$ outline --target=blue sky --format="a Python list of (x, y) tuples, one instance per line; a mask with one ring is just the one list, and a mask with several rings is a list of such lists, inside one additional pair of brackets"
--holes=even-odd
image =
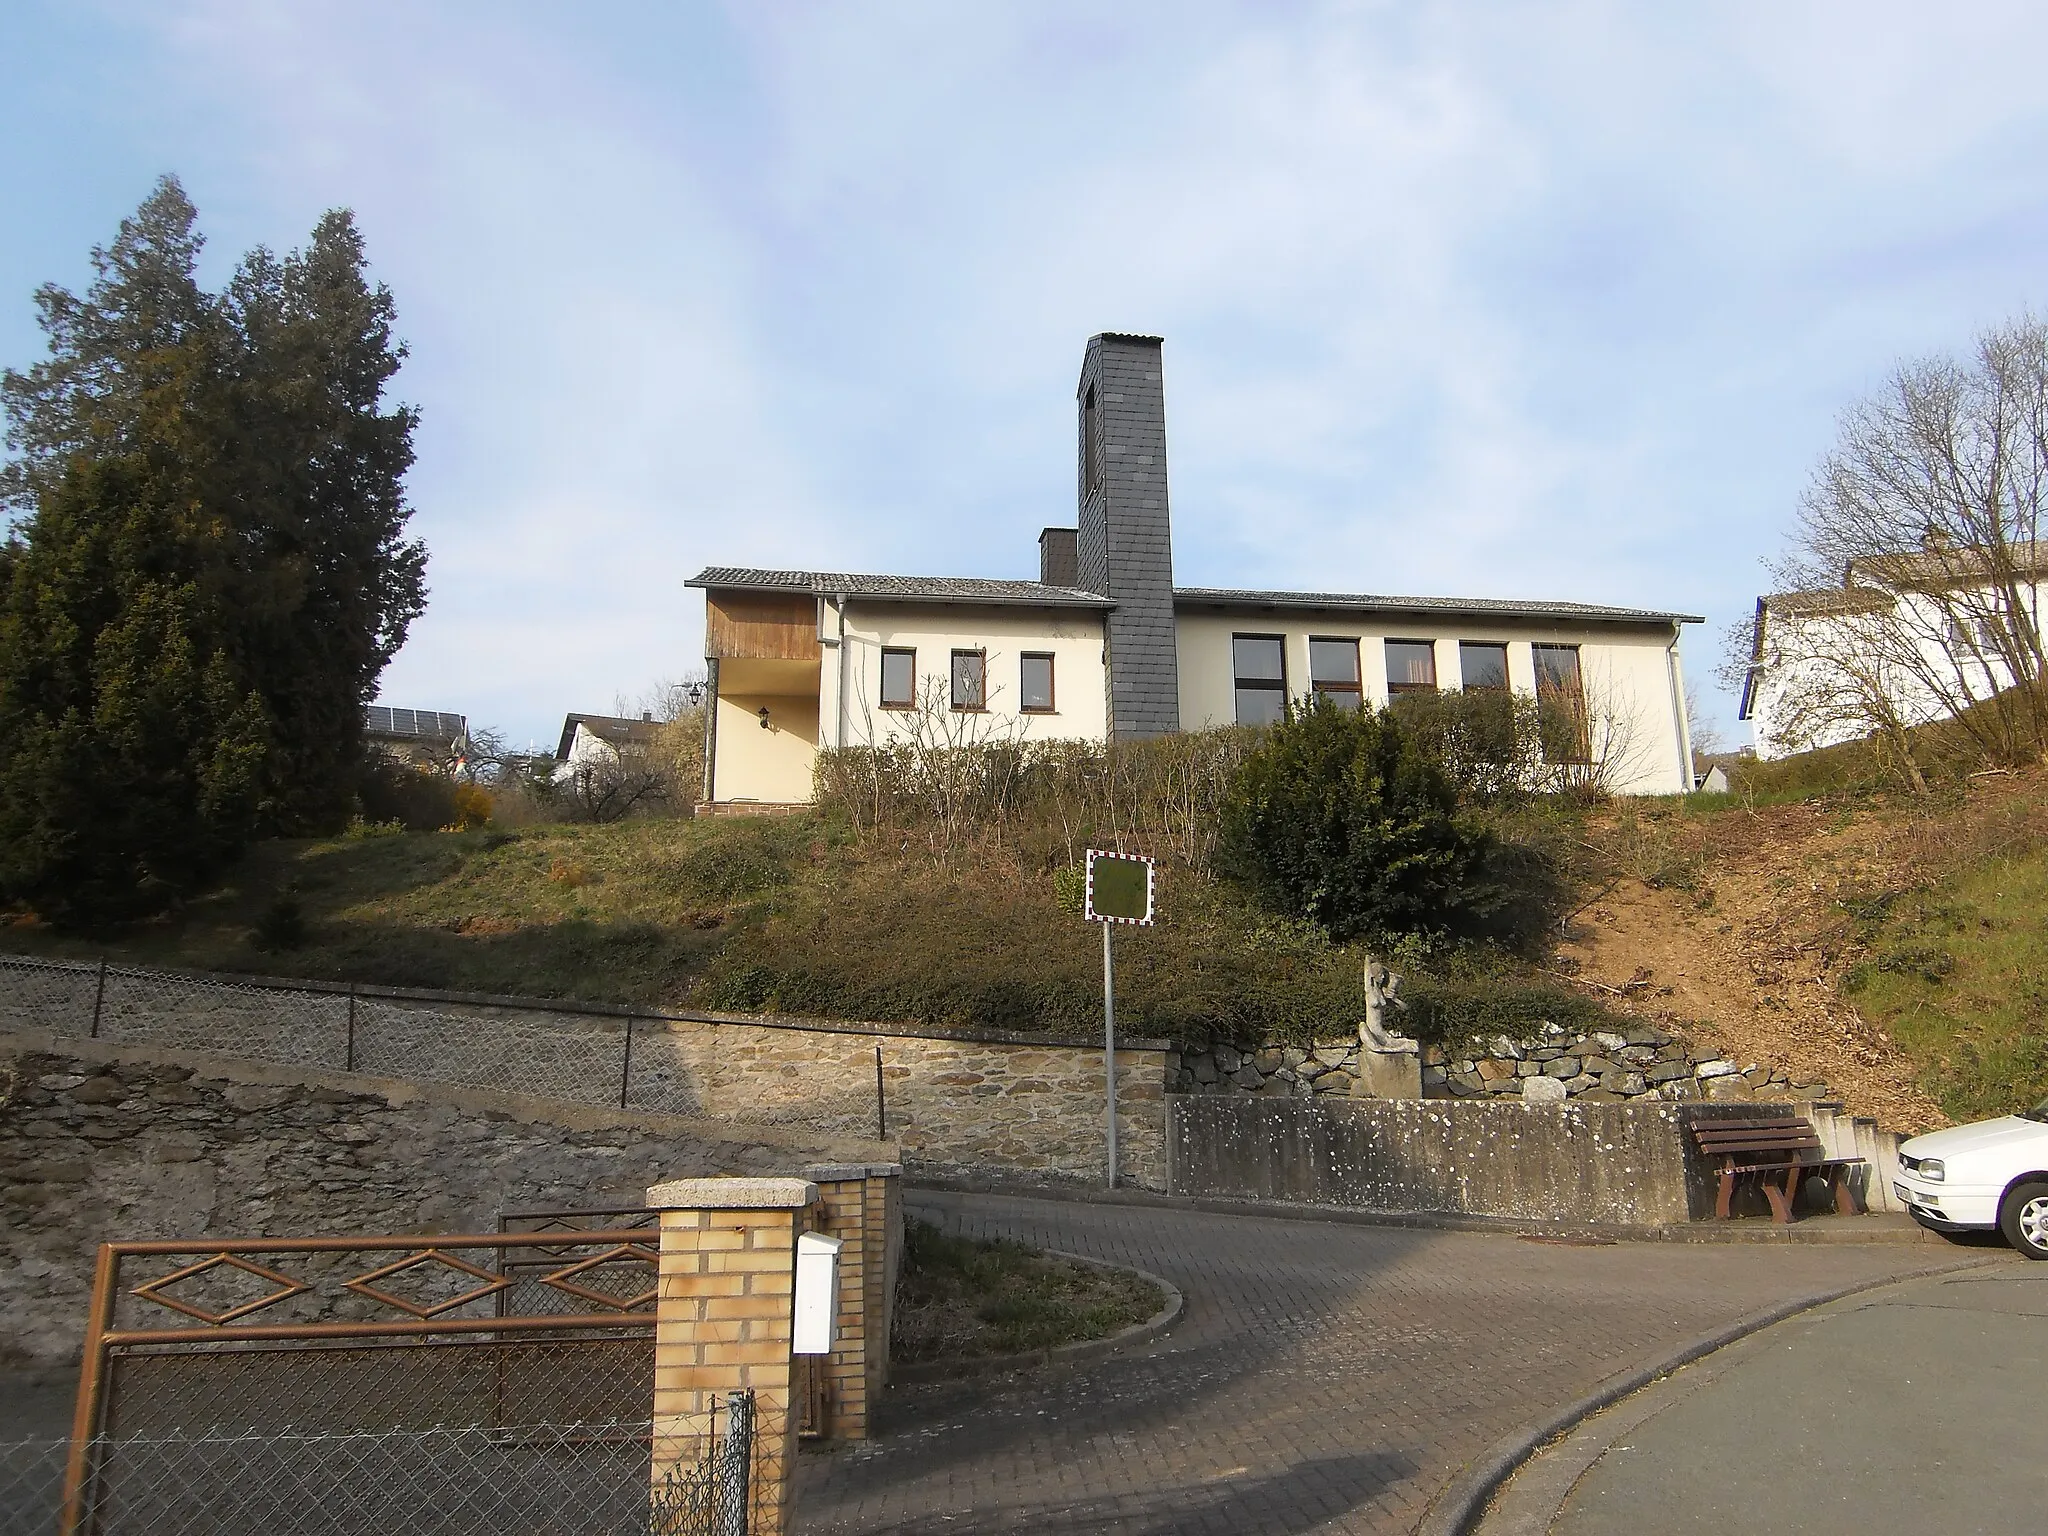
[(215, 280), (250, 244), (294, 245), (328, 205), (355, 208), (412, 350), (399, 392), (424, 412), (411, 491), (431, 554), (432, 605), (385, 681), (386, 702), (454, 710), (547, 741), (568, 709), (606, 709), (700, 663), (701, 608), (681, 582), (707, 562), (1026, 577), (1040, 525), (1072, 521), (1072, 388), (1084, 338), (1105, 328), (1165, 336), (1177, 576), (1183, 583), (1586, 599), (1705, 612), (1686, 649), (1709, 714), (1733, 721), (1708, 679), (1720, 627), (1746, 610), (1838, 412), (1901, 357), (1953, 346), (2018, 309), (2048, 307), (2048, 8), (2028, 4), (1204, 3), (599, 4), (5, 0), (0, 35), (0, 361), (34, 361), (33, 286), (87, 280), (87, 252), (170, 170), (199, 205)]

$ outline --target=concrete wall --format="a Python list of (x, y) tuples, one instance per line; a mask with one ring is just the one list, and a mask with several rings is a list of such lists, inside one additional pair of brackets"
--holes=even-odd
[(1684, 1130), (1687, 1117), (1741, 1114), (1740, 1107), (1490, 1103), (1232, 1095), (1170, 1098), (1170, 1191), (1179, 1195), (1276, 1201), (1381, 1212), (1483, 1215), (1538, 1221), (1654, 1226), (1688, 1221), (1712, 1212), (1712, 1189)]
[(14, 1032), (0, 1035), (0, 1227), (0, 1353), (50, 1363), (76, 1358), (98, 1242), (162, 1238), (492, 1231), (504, 1210), (638, 1206), (648, 1184), (677, 1175), (785, 1173), (812, 1161), (870, 1161), (893, 1156), (894, 1149), (870, 1140), (594, 1109), (507, 1095), (321, 1073), (183, 1052)]
[[(883, 647), (915, 649), (918, 696), (925, 699), (934, 681), (941, 701), (948, 699), (952, 650), (986, 650), (987, 710), (971, 726), (975, 739), (1103, 739), (1108, 718), (1102, 615), (1090, 609), (1015, 609), (990, 605), (920, 605), (848, 602), (846, 640), (834, 654), (829, 647), (821, 693), (827, 744), (885, 745), (902, 737), (909, 721), (904, 713), (880, 708)], [(1020, 658), (1024, 651), (1054, 654), (1054, 714), (1020, 712)], [(838, 668), (845, 666), (843, 711)]]
[(1439, 688), (1460, 687), (1458, 641), (1507, 644), (1511, 687), (1527, 695), (1536, 691), (1532, 644), (1575, 644), (1581, 646), (1581, 666), (1596, 737), (1603, 708), (1625, 722), (1630, 744), (1620, 760), (1616, 787), (1626, 793), (1685, 793), (1691, 787), (1682, 711), (1682, 678), (1675, 673), (1670, 629), (1625, 630), (1616, 626), (1505, 625), (1496, 621), (1279, 610), (1233, 613), (1182, 608), (1178, 618), (1180, 716), (1184, 729), (1203, 729), (1235, 723), (1232, 634), (1284, 635), (1288, 692), (1302, 701), (1310, 694), (1309, 637), (1359, 639), (1361, 686), (1366, 700), (1383, 705), (1388, 699), (1384, 645), (1387, 638), (1433, 640)]

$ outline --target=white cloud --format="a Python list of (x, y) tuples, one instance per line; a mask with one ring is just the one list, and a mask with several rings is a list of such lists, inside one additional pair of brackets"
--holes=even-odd
[(1494, 5), (1325, 3), (710, 5), (306, 5), (204, 0), (118, 13), (160, 40), (154, 123), (221, 247), (291, 239), (329, 202), (356, 206), (416, 351), (403, 386), (426, 410), (414, 496), (434, 552), (435, 603), (389, 678), (389, 696), (535, 730), (690, 664), (698, 619), (679, 582), (708, 562), (1023, 573), (1038, 525), (1071, 518), (1071, 388), (1083, 338), (1104, 327), (1166, 334), (1178, 565), (1188, 580), (1581, 597), (1738, 612), (1840, 405), (1899, 353), (1948, 343), (2040, 294), (2048, 96), (2037, 78), (2048, 15), (2028, 6), (1757, 5), (1695, 11), (1589, 0)]

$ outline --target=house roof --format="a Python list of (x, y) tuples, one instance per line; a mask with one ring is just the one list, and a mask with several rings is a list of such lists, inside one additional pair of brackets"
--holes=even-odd
[(567, 759), (579, 725), (598, 738), (614, 746), (633, 744), (645, 745), (654, 742), (662, 728), (661, 723), (646, 719), (635, 719), (576, 713), (566, 715), (556, 757), (561, 760)]
[(2001, 556), (1993, 554), (1976, 545), (1931, 545), (1922, 549), (1860, 558), (1850, 561), (1845, 571), (1845, 586), (1868, 580), (1882, 585), (1937, 589), (1985, 582), (2005, 573), (2025, 578), (2048, 574), (2048, 549), (2035, 540), (2018, 540), (2006, 545)]
[(1538, 601), (1204, 588), (1175, 588), (1176, 605), (1228, 608), (1284, 608), (1363, 613), (1369, 612), (1464, 615), (1584, 621), (1673, 624), (1705, 622), (1702, 616), (1671, 612), (1560, 601)]
[(371, 705), (364, 708), (364, 733), (373, 740), (455, 742), (466, 733), (466, 718), (462, 714)]
[[(693, 588), (794, 593), (883, 601), (1011, 604), (1023, 606), (1113, 608), (1113, 601), (1096, 593), (1039, 582), (707, 567), (685, 584)], [(1500, 617), (1639, 623), (1701, 623), (1701, 616), (1650, 610), (1573, 603), (1204, 588), (1175, 588), (1176, 605), (1251, 608), (1292, 608), (1324, 611), (1464, 614)]]
[(1115, 604), (1099, 594), (1032, 581), (1021, 581), (708, 567), (685, 583), (692, 588), (839, 596), (875, 601), (959, 603), (1109, 609)]

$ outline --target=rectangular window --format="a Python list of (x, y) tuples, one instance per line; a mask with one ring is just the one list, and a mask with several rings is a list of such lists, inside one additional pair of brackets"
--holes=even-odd
[(1050, 653), (1022, 653), (1020, 664), (1020, 711), (1026, 713), (1051, 713), (1055, 711), (1054, 679), (1054, 656)]
[(1506, 644), (1461, 642), (1459, 647), (1462, 685), (1466, 690), (1488, 690), (1505, 691), (1509, 688)]
[(951, 654), (951, 706), (956, 711), (980, 711), (986, 707), (985, 669), (986, 653), (981, 650), (954, 650)]
[(1359, 649), (1357, 639), (1319, 638), (1311, 637), (1309, 641), (1310, 674), (1312, 690), (1338, 708), (1358, 709), (1361, 699)]
[(1537, 645), (1533, 647), (1543, 759), (1552, 763), (1586, 763), (1590, 756), (1587, 712), (1583, 689), (1579, 646)]
[(1235, 687), (1235, 711), (1238, 724), (1262, 726), (1278, 722), (1285, 713), (1286, 689), (1283, 640), (1280, 636), (1234, 635), (1232, 641)]
[(1101, 487), (1103, 466), (1101, 417), (1098, 412), (1095, 387), (1091, 384), (1085, 392), (1083, 416), (1083, 468), (1084, 494), (1092, 493)]
[(1389, 639), (1385, 643), (1386, 661), (1389, 691), (1394, 694), (1435, 690), (1437, 686), (1434, 643), (1426, 640)]
[(915, 650), (906, 648), (884, 648), (882, 653), (881, 707), (892, 709), (908, 709), (914, 706), (916, 655)]

